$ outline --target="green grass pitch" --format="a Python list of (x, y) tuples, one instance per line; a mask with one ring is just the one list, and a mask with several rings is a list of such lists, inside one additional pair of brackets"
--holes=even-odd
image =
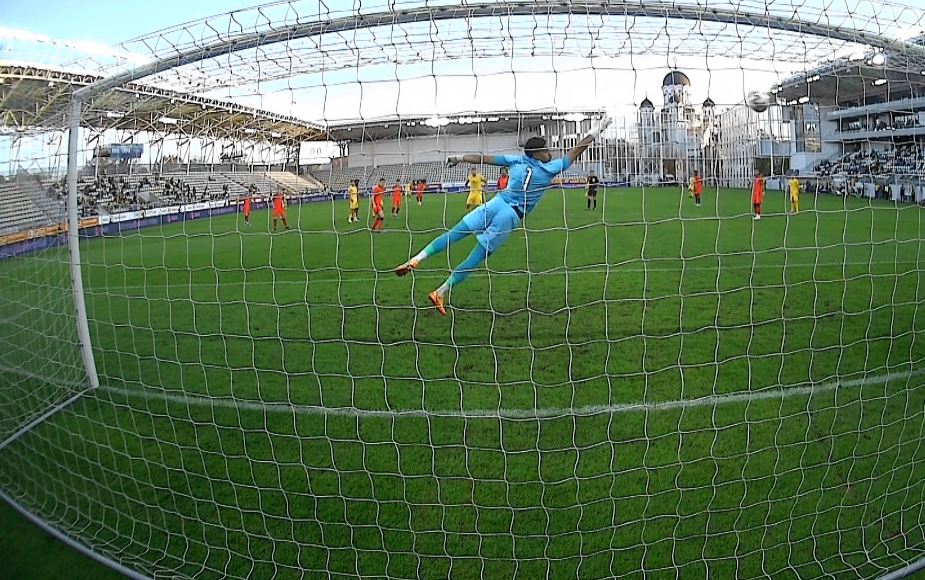
[[(451, 296), (449, 316), (440, 318), (425, 297), (472, 248), (468, 239), (401, 280), (390, 270), (464, 215), (463, 196), (428, 195), (422, 208), (412, 201), (375, 236), (362, 224), (347, 224), (343, 201), (290, 207), (290, 232), (269, 233), (267, 212), (256, 212), (250, 227), (235, 215), (147, 229), (82, 244), (88, 314), (102, 386), (0, 452), (0, 488), (49, 521), (131, 567), (195, 577), (608, 578), (755, 578), (873, 577), (922, 556), (925, 546), (925, 372), (925, 270), (923, 209), (875, 201), (804, 195), (800, 215), (787, 215), (784, 193), (768, 192), (762, 221), (752, 221), (747, 191), (707, 191), (702, 208), (674, 189), (610, 189), (601, 194), (597, 211), (586, 211), (582, 191), (552, 190), (501, 250)], [(53, 250), (0, 263), (0, 316), (12, 321), (16, 346), (0, 358), (16, 369), (0, 402), (4, 434), (74, 389), (46, 381), (79, 382), (79, 358), (73, 345), (64, 251)], [(24, 317), (22, 305), (35, 303), (54, 315)]]

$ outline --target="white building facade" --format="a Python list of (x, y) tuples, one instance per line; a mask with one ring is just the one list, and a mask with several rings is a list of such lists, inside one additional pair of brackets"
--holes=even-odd
[(638, 111), (636, 127), (638, 170), (632, 182), (637, 185), (653, 185), (657, 183), (686, 183), (698, 171), (707, 185), (725, 187), (749, 187), (755, 172), (759, 169), (770, 175), (783, 173), (789, 155), (790, 137), (789, 124), (782, 121), (780, 108), (774, 105), (765, 113), (758, 114), (742, 104), (719, 109), (714, 101), (708, 97), (699, 107), (692, 104), (690, 78), (682, 72), (673, 70), (666, 75), (661, 86), (664, 105), (659, 111), (649, 99), (643, 100)]

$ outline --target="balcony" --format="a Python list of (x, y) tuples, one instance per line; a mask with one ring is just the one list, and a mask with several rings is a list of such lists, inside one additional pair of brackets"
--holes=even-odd
[(849, 108), (831, 112), (826, 114), (825, 118), (832, 121), (855, 118), (875, 114), (881, 114), (893, 112), (910, 112), (925, 110), (925, 97), (918, 97), (916, 98), (904, 99), (893, 101)]
[(919, 126), (910, 128), (896, 129), (863, 130), (845, 131), (837, 131), (827, 136), (822, 139), (827, 142), (833, 142), (879, 140), (890, 140), (904, 137), (909, 138), (919, 136), (925, 136), (925, 126)]

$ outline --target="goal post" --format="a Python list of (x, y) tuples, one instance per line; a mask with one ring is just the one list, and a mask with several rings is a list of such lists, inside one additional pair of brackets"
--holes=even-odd
[[(86, 57), (29, 68), (0, 66), (0, 103), (48, 97), (3, 120), (0, 156), (8, 158), (0, 190), (0, 326), (0, 441), (0, 495), (68, 544), (133, 577), (578, 577), (900, 578), (925, 567), (925, 330), (922, 202), (925, 198), (925, 105), (916, 100), (925, 86), (925, 16), (898, 3), (655, 0), (650, 2), (498, 2), (329, 6), (323, 2), (279, 2), (182, 24)], [(552, 170), (541, 156), (562, 157), (608, 116), (614, 121), (573, 164)], [(528, 183), (549, 171), (550, 185), (534, 208)], [(297, 159), (302, 144), (310, 142), (330, 158)], [(18, 148), (13, 141), (30, 131), (41, 144)], [(476, 153), (483, 162), (447, 164), (447, 159)], [(22, 172), (39, 185), (30, 189), (9, 178)]]
[(68, 160), (66, 180), (67, 192), (67, 242), (70, 259), (70, 269), (74, 298), (77, 332), (82, 360), (85, 368), (89, 388), (97, 388), (99, 384), (87, 317), (80, 257), (80, 230), (77, 183), (77, 163), (80, 138), (80, 126), (82, 103), (79, 98), (73, 97), (68, 110)]

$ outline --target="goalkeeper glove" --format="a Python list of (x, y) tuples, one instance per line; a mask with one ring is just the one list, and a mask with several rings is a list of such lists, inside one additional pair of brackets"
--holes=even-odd
[(590, 139), (595, 140), (599, 137), (600, 133), (608, 127), (614, 120), (610, 117), (605, 117), (601, 119), (601, 120), (582, 136), (582, 140)]

